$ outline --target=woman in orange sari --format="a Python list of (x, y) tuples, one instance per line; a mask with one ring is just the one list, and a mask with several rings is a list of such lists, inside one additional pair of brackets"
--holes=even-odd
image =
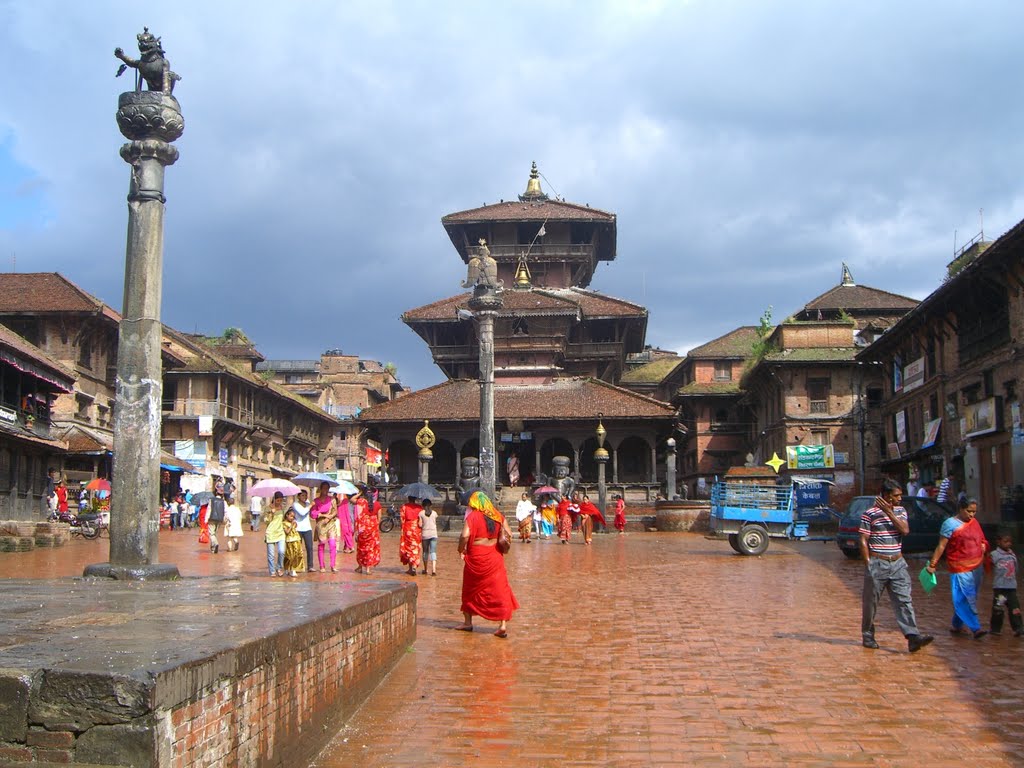
[(472, 632), (474, 615), (500, 624), (494, 636), (505, 639), (508, 635), (507, 624), (519, 604), (509, 585), (503, 555), (496, 547), (500, 529), (511, 540), (511, 531), (504, 517), (483, 492), (477, 491), (470, 496), (468, 512), (458, 546), (458, 551), (462, 554), (464, 562), (461, 608), (465, 622), (456, 629)]
[(988, 550), (988, 543), (980, 525), (976, 519), (977, 503), (975, 499), (964, 498), (959, 502), (957, 515), (949, 518), (941, 525), (939, 542), (927, 566), (929, 572), (934, 573), (939, 559), (945, 554), (950, 575), (954, 613), (950, 629), (952, 634), (964, 634), (968, 629), (976, 640), (988, 633), (982, 629), (977, 612), (977, 597), (983, 576), (985, 556)]
[(379, 503), (370, 504), (361, 492), (350, 495), (350, 503), (355, 504), (356, 548), (357, 573), (370, 574), (373, 567), (379, 565), (381, 559), (379, 521)]
[(406, 504), (402, 505), (401, 512), (402, 527), (399, 548), (400, 562), (407, 567), (407, 574), (416, 576), (416, 570), (419, 564), (422, 545), (421, 540), (421, 532), (419, 522), (419, 516), (423, 509), (417, 502), (415, 497), (409, 496)]

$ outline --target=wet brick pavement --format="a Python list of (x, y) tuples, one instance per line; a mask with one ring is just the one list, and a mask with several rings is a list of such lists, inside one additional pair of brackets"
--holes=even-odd
[[(886, 603), (879, 609), (879, 652), (862, 649), (859, 642), (859, 594), (863, 566), (845, 559), (832, 543), (774, 543), (761, 559), (735, 556), (726, 544), (684, 534), (596, 535), (593, 547), (545, 542), (515, 545), (506, 562), (521, 605), (505, 641), (492, 636), (493, 625), (481, 624), (473, 634), (458, 632), (460, 576), (454, 538), (441, 540), (438, 578), (419, 576), (418, 637), (414, 647), (318, 759), (318, 768), (361, 766), (738, 766), (1024, 766), (1024, 685), (1020, 676), (1024, 642), (1008, 634), (976, 641), (950, 637), (948, 579), (928, 597), (915, 585), (915, 602), (921, 627), (937, 636), (935, 645), (909, 656)], [(184, 576), (229, 573), (266, 579), (259, 536), (246, 536), (241, 553), (208, 554), (188, 531), (161, 534), (161, 559), (177, 563)], [(0, 577), (76, 575), (86, 563), (105, 559), (105, 542), (76, 541), (63, 549), (0, 555)], [(397, 535), (385, 536), (381, 578), (402, 578), (397, 560)], [(353, 574), (349, 554), (340, 573), (307, 577), (325, 581), (373, 578)], [(980, 600), (986, 612), (992, 597), (986, 586)], [(915, 574), (923, 561), (910, 562)]]

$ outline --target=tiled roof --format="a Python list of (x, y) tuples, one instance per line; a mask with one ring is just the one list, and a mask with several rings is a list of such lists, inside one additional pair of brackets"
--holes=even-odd
[(742, 391), (739, 382), (692, 382), (676, 390), (676, 396), (686, 397), (691, 396), (724, 395), (733, 395), (738, 394)]
[(0, 422), (0, 434), (24, 442), (34, 445), (46, 447), (58, 451), (65, 451), (67, 448), (67, 444), (61, 440), (50, 438), (43, 438), (36, 435), (26, 428), (19, 424), (9, 424), (6, 422)]
[(782, 362), (791, 363), (814, 362), (841, 362), (854, 360), (860, 349), (855, 347), (842, 347), (840, 348), (795, 348), (772, 352), (765, 355), (764, 360), (776, 363)]
[[(495, 385), (495, 418), (500, 419), (530, 420), (535, 419), (581, 419), (594, 420), (600, 412), (606, 419), (623, 418), (672, 418), (674, 409), (666, 403), (594, 379), (568, 378), (555, 380), (547, 384), (505, 386)], [(425, 418), (440, 421), (478, 421), (480, 401), (479, 383), (473, 380), (451, 380), (438, 385), (410, 393), (398, 399), (370, 407), (362, 411), (359, 418), (362, 422), (418, 421)]]
[(49, 312), (98, 312), (104, 305), (99, 300), (82, 290), (58, 273), (2, 273), (0, 277), (0, 312), (22, 312), (26, 313)]
[(752, 326), (742, 326), (705, 344), (690, 350), (686, 356), (690, 358), (745, 359), (752, 355), (752, 347), (757, 338), (758, 327)]
[(558, 200), (532, 201), (523, 202), (518, 201), (505, 201), (476, 208), (448, 214), (442, 218), (442, 224), (496, 221), (600, 221), (615, 222), (615, 214), (587, 206)]
[(235, 376), (261, 389), (268, 389), (281, 397), (290, 401), (322, 419), (333, 419), (328, 414), (302, 397), (281, 386), (254, 373), (246, 363), (225, 357), (212, 348), (193, 340), (186, 335), (164, 326), (164, 338), (170, 340), (176, 347), (175, 351), (186, 361), (183, 368), (172, 373), (205, 372), (213, 373), (222, 372)]
[(878, 289), (859, 285), (838, 285), (807, 303), (803, 309), (807, 311), (826, 310), (844, 310), (849, 313), (860, 311), (895, 310), (907, 311), (917, 306), (917, 300)]
[[(13, 365), (67, 392), (73, 391), (76, 375), (42, 350), (0, 323), (0, 358)], [(11, 354), (2, 357), (4, 351)], [(18, 363), (19, 357), (23, 363)]]
[(647, 364), (636, 367), (626, 371), (620, 378), (619, 384), (659, 384), (682, 364), (684, 358), (678, 357), (665, 357), (653, 361)]
[(79, 425), (72, 425), (63, 436), (67, 444), (69, 452), (81, 454), (99, 454), (113, 451), (113, 438), (95, 433)]
[[(505, 317), (534, 315), (539, 316), (574, 316), (580, 313), (584, 319), (611, 317), (646, 317), (647, 309), (633, 303), (580, 288), (554, 289), (535, 288), (530, 290), (516, 290), (508, 289), (503, 292), (503, 306), (497, 315)], [(456, 312), (459, 308), (469, 310), (470, 292), (449, 297), (405, 312), (402, 316), (403, 322), (443, 321), (458, 322)]]

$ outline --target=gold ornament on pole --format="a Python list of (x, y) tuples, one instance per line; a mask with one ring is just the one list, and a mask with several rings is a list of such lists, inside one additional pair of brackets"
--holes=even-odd
[(594, 458), (599, 461), (607, 460), (609, 457), (609, 452), (603, 446), (607, 433), (607, 432), (602, 423), (603, 414), (598, 413), (599, 423), (596, 431), (596, 435), (598, 443), (598, 447), (594, 454)]
[(435, 445), (436, 441), (435, 435), (429, 427), (429, 420), (424, 420), (424, 425), (417, 433), (415, 439), (416, 443), (419, 447), (419, 457), (427, 459), (432, 458), (432, 453), (431, 448)]

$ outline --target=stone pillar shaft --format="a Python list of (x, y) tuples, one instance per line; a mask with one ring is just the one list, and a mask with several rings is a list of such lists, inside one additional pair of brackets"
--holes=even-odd
[(492, 500), (495, 498), (496, 474), (494, 419), (494, 356), (493, 345), (495, 312), (483, 311), (478, 313), (480, 353), (479, 357), (480, 377), (480, 475), (481, 487)]

